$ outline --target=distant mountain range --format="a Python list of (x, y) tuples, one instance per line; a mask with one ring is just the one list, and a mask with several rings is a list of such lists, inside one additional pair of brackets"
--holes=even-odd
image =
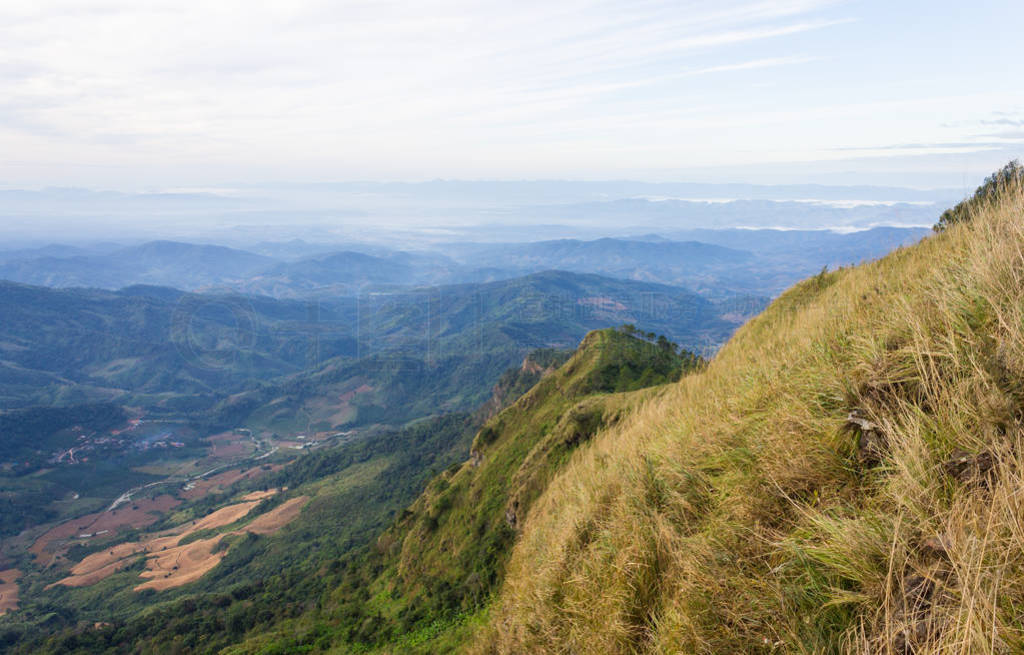
[[(49, 287), (0, 280), (0, 649), (21, 654), (85, 652), (355, 653), (526, 652), (980, 652), (1019, 642), (1019, 607), (1024, 601), (1017, 528), (1024, 333), (1018, 320), (1021, 186), (1016, 162), (1012, 184), (994, 179), (935, 232), (887, 227), (858, 232), (688, 229), (669, 215), (657, 231), (624, 221), (618, 238), (570, 239), (427, 241), (415, 252), (360, 242), (325, 248), (315, 241), (253, 241), (252, 249), (162, 241), (136, 245), (57, 245), (0, 253), (5, 270), (43, 276)], [(391, 195), (454, 191), (460, 182), (389, 187)], [(924, 242), (868, 264), (847, 266), (923, 238)], [(379, 187), (352, 185), (346, 192), (375, 194)], [(516, 187), (492, 187), (507, 203)]]
[[(723, 342), (745, 317), (759, 310), (767, 300), (755, 298), (719, 304), (677, 287), (565, 272), (546, 272), (503, 281), (433, 287), (314, 301), (278, 300), (261, 296), (187, 293), (165, 287), (135, 286), (118, 291), (47, 288), (0, 282), (0, 401), (3, 407), (113, 401), (167, 414), (185, 413), (229, 424), (274, 402), (277, 409), (264, 417), (268, 421), (288, 421), (300, 414), (329, 428), (352, 423), (399, 422), (445, 409), (467, 409), (479, 404), (502, 371), (520, 360), (526, 351), (540, 347), (571, 348), (590, 329), (630, 323), (665, 335), (692, 350), (707, 352)], [(343, 421), (318, 414), (316, 398), (337, 397), (358, 388), (367, 389)]]
[(461, 274), (464, 267), (443, 255), (429, 253), (387, 252), (380, 256), (352, 251), (340, 251), (312, 257), (293, 262), (282, 262), (260, 272), (243, 281), (228, 285), (232, 290), (281, 297), (358, 295), (367, 287), (404, 287), (465, 281), (467, 276)]
[(528, 270), (539, 266), (548, 268), (556, 266), (565, 270), (592, 271), (599, 268), (608, 273), (628, 273), (643, 265), (662, 265), (668, 268), (681, 267), (692, 271), (707, 267), (717, 267), (725, 265), (741, 265), (753, 259), (752, 252), (693, 241), (652, 241), (604, 238), (590, 241), (569, 239), (516, 244), (492, 244), (464, 250), (463, 259), (473, 266), (480, 267), (488, 266)]
[(86, 248), (56, 245), (30, 250), (0, 252), (0, 279), (53, 287), (93, 287), (112, 290), (136, 284), (168, 286), (194, 291), (238, 292), (282, 298), (330, 298), (424, 286), (495, 281), (547, 270), (567, 270), (691, 288), (712, 299), (743, 295), (775, 295), (797, 280), (828, 265), (834, 267), (877, 257), (896, 247), (912, 243), (928, 232), (921, 228), (876, 228), (857, 232), (758, 230), (676, 230), (660, 235), (589, 240), (567, 239), (519, 243), (450, 243), (415, 252), (364, 247), (323, 252), (323, 247), (293, 241), (282, 244), (258, 244), (258, 248), (277, 257), (223, 246), (160, 241), (119, 248), (103, 245)]
[[(47, 255), (36, 257), (0, 257), (0, 278), (30, 284), (57, 287), (95, 287), (107, 289), (116, 289), (135, 284), (165, 285), (185, 289), (194, 289), (243, 279), (274, 264), (275, 260), (264, 256), (221, 246), (191, 244), (166, 241), (154, 241), (137, 246), (119, 249), (99, 254)], [(58, 246), (44, 249), (49, 252), (62, 252)]]
[[(354, 250), (357, 241), (395, 250), (418, 248), (443, 241), (531, 241), (540, 239), (622, 237), (631, 233), (665, 232), (706, 227), (811, 229), (852, 227), (863, 229), (879, 225), (927, 226), (933, 224), (943, 209), (963, 197), (965, 191), (953, 189), (917, 189), (879, 186), (795, 185), (549, 181), (477, 181), (437, 180), (418, 183), (374, 183), (239, 185), (228, 188), (169, 189), (160, 191), (134, 192), (64, 188), (32, 190), (0, 190), (0, 239), (23, 248), (38, 247), (55, 234), (68, 241), (123, 239), (136, 243), (157, 238), (228, 245), (274, 256), (290, 257), (286, 249), (257, 247), (257, 242), (288, 242), (297, 238), (317, 244), (332, 243), (335, 250)], [(309, 255), (326, 252), (316, 247)]]

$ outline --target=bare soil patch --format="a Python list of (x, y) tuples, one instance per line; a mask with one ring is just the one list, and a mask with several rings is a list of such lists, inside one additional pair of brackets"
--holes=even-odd
[(186, 531), (186, 534), (200, 530), (218, 528), (232, 523), (247, 515), (260, 501), (252, 500), (238, 503), (224, 507), (209, 514), (197, 521), (193, 522), (192, 527)]
[(253, 453), (254, 445), (249, 437), (231, 432), (225, 432), (207, 438), (211, 444), (211, 448), (208, 454), (209, 457), (222, 458), (235, 458)]
[[(149, 557), (147, 561), (147, 570), (139, 575), (150, 580), (135, 587), (135, 591), (146, 589), (164, 590), (180, 586), (197, 580), (215, 567), (227, 553), (226, 551), (213, 552), (225, 535), (220, 535), (167, 549)], [(278, 507), (258, 517), (246, 526), (229, 534), (240, 535), (248, 532), (265, 535), (274, 533), (299, 515), (302, 508), (309, 499), (305, 495), (288, 500)], [(258, 494), (272, 495), (273, 492), (254, 492), (248, 495)]]
[(242, 497), (242, 501), (262, 500), (278, 493), (278, 490), (269, 490), (265, 491), (257, 491), (251, 492)]
[(208, 477), (190, 482), (191, 488), (178, 493), (183, 499), (196, 499), (215, 491), (223, 491), (236, 482), (243, 479), (252, 479), (280, 469), (282, 465), (274, 465), (267, 469), (258, 466), (242, 471), (234, 468)]
[[(124, 543), (89, 555), (71, 569), (71, 575), (55, 583), (73, 587), (86, 586), (96, 583), (131, 563), (135, 555), (146, 553), (149, 558), (147, 565), (154, 559), (161, 559), (168, 553), (177, 553), (181, 541), (186, 537), (200, 530), (213, 529), (228, 525), (247, 515), (261, 501), (250, 500), (221, 508), (200, 519), (159, 534), (155, 535), (144, 541)], [(213, 541), (219, 541), (219, 536)]]
[(373, 387), (365, 383), (354, 389), (339, 395), (339, 400), (342, 402), (348, 402), (355, 398), (358, 395), (375, 391)]
[[(158, 520), (161, 515), (180, 504), (179, 500), (169, 495), (162, 495), (152, 499), (144, 498), (121, 506), (109, 512), (98, 512), (63, 522), (37, 538), (28, 551), (35, 554), (40, 565), (44, 567), (49, 566), (66, 548), (66, 542), (71, 539), (89, 538), (99, 533), (113, 532), (123, 527), (140, 529), (149, 526)], [(80, 537), (80, 535), (90, 535), (90, 537)]]
[(257, 517), (237, 533), (248, 532), (264, 535), (276, 532), (299, 515), (305, 503), (310, 499), (306, 496), (299, 496), (288, 500), (272, 510)]
[(71, 569), (73, 576), (83, 576), (105, 568), (112, 564), (126, 559), (135, 554), (144, 552), (145, 545), (138, 542), (130, 542), (117, 545), (89, 555)]
[(181, 501), (170, 495), (164, 494), (152, 499), (142, 499), (125, 504), (110, 512), (104, 512), (89, 526), (88, 531), (93, 533), (104, 530), (112, 531), (118, 528), (126, 526), (134, 528), (140, 528), (148, 526), (155, 522), (168, 511), (180, 505)]
[(130, 556), (126, 558), (108, 563), (102, 566), (78, 575), (73, 575), (51, 584), (46, 587), (48, 589), (57, 585), (62, 585), (72, 587), (81, 587), (90, 586), (99, 582), (128, 565), (132, 564), (133, 560)]
[[(145, 589), (165, 590), (197, 580), (215, 567), (225, 555), (226, 551), (214, 552), (224, 535), (218, 535), (185, 544), (180, 543), (188, 536), (199, 531), (227, 526), (244, 517), (264, 499), (278, 492), (278, 490), (250, 492), (242, 501), (217, 510), (198, 520), (152, 536), (147, 540), (121, 544), (89, 555), (71, 569), (71, 575), (55, 583), (73, 587), (92, 585), (132, 563), (137, 555), (146, 555), (146, 570), (139, 575), (149, 580), (135, 587), (136, 592)], [(264, 535), (272, 534), (297, 517), (308, 499), (306, 495), (288, 500), (276, 508), (256, 518), (248, 525), (229, 534), (239, 535), (249, 532)]]
[(135, 591), (146, 589), (165, 590), (186, 584), (197, 580), (215, 567), (226, 554), (226, 551), (212, 552), (224, 536), (218, 535), (212, 538), (199, 540), (163, 551), (147, 558), (147, 569), (139, 575), (150, 580), (135, 587)]
[(6, 614), (7, 612), (16, 610), (18, 606), (18, 597), (19, 589), (17, 581), (23, 573), (17, 569), (0, 570), (0, 615)]

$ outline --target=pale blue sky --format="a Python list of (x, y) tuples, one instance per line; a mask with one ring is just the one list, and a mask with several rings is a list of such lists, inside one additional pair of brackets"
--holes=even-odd
[(922, 186), (968, 185), (1012, 157), (1024, 155), (1024, 74), (1020, 69), (1024, 2), (743, 1), (687, 2), (552, 0), (481, 2), (446, 0), (330, 2), (313, 0), (229, 1), (4, 0), (0, 7), (0, 187), (78, 185), (111, 188), (207, 186), (253, 181), (532, 178), (869, 183)]

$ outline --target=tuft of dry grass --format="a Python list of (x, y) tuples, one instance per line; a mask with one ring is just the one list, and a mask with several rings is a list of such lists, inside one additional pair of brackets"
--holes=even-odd
[[(795, 286), (736, 334), (704, 371), (666, 389), (578, 451), (533, 507), (516, 546), (488, 624), (468, 650), (477, 653), (1007, 653), (1024, 651), (1024, 223), (1024, 192), (1017, 186), (969, 220), (873, 263), (819, 275)], [(866, 457), (846, 419), (853, 411), (878, 427), (881, 443), (878, 457)]]

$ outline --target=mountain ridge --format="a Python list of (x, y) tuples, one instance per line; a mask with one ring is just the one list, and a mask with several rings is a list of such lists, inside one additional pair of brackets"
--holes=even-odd
[(974, 212), (970, 220), (873, 263), (821, 274), (794, 286), (737, 333), (702, 373), (686, 378), (625, 423), (599, 434), (544, 492), (510, 560), (507, 582), (468, 652), (507, 653), (552, 649), (582, 652), (878, 652), (915, 653), (1011, 651), (1021, 645), (1013, 604), (1020, 598), (1015, 494), (1020, 469), (1021, 345), (1018, 265), (1024, 255), (1024, 195), (1019, 184), (998, 201)]
[(408, 251), (353, 245), (325, 249), (296, 243), (253, 245), (258, 250), (279, 254), (275, 257), (223, 246), (169, 241), (152, 241), (129, 247), (115, 247), (110, 244), (82, 248), (54, 245), (27, 251), (0, 252), (0, 278), (53, 287), (98, 287), (112, 290), (135, 284), (169, 286), (197, 292), (241, 293), (310, 300), (420, 287), (498, 281), (554, 268), (687, 287), (714, 299), (732, 295), (775, 295), (795, 281), (827, 265), (834, 266), (873, 258), (919, 237), (926, 231), (899, 228), (879, 228), (845, 235), (828, 231), (732, 230), (678, 231), (678, 226), (666, 234), (686, 239), (606, 237), (594, 239), (562, 239), (516, 243), (443, 243), (424, 250)]

